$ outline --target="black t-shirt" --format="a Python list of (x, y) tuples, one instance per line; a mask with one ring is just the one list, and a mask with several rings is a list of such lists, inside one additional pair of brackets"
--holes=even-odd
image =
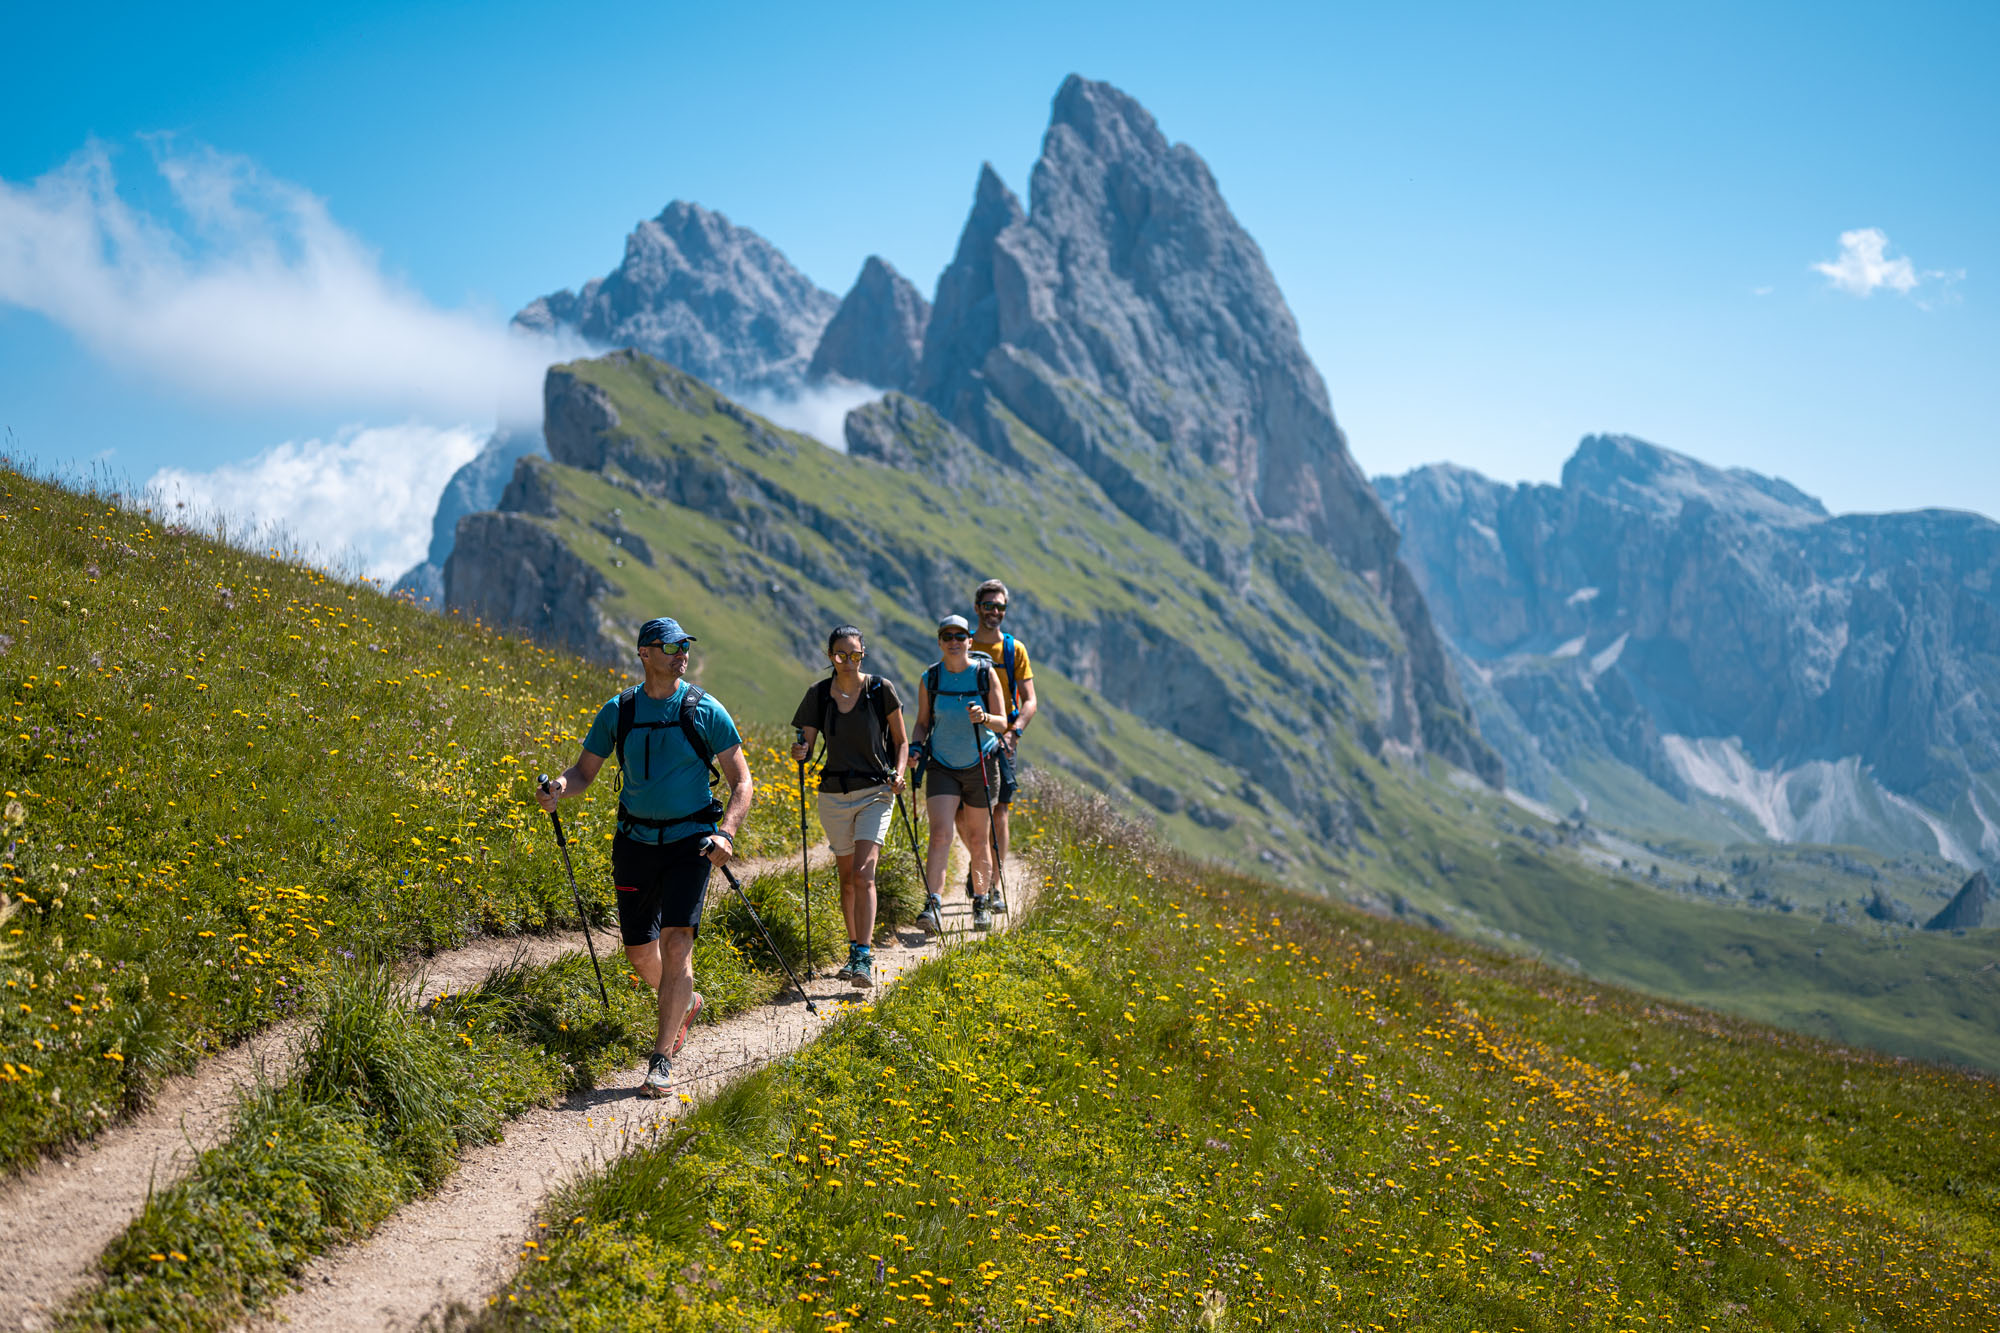
[[(795, 728), (812, 727), (821, 729), (826, 748), (823, 771), (819, 783), (819, 791), (841, 792), (844, 774), (848, 790), (869, 784), (869, 780), (886, 783), (892, 754), (886, 719), (903, 708), (894, 685), (883, 677), (865, 677), (862, 693), (850, 711), (843, 713), (831, 696), (831, 679), (821, 679), (806, 692), (791, 722)], [(879, 710), (871, 699), (879, 689)]]

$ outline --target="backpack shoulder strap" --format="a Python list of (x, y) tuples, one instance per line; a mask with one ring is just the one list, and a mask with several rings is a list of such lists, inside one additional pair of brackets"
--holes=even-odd
[(924, 674), (923, 680), (925, 688), (932, 699), (934, 708), (939, 689), (941, 663), (933, 663)]
[(1007, 707), (1011, 724), (1019, 714), (1019, 682), (1016, 672), (1017, 641), (1011, 633), (1003, 633), (1003, 663), (1007, 678)]
[(871, 677), (867, 690), (867, 695), (879, 726), (886, 732), (888, 712), (886, 704), (885, 681), (880, 675)]
[(621, 770), (625, 767), (625, 746), (636, 720), (636, 699), (639, 686), (631, 686), (617, 696), (617, 710), (615, 730), (614, 750)]
[(681, 702), (678, 719), (679, 727), (694, 753), (703, 763), (710, 775), (711, 785), (719, 779), (711, 749), (695, 723), (694, 714), (703, 699), (707, 697), (706, 692), (692, 683), (688, 683)]

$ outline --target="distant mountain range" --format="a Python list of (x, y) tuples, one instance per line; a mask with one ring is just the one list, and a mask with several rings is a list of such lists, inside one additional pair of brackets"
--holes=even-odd
[[(990, 167), (981, 169), (956, 253), (929, 300), (882, 258), (870, 257), (844, 298), (819, 289), (764, 238), (699, 205), (677, 201), (633, 231), (616, 270), (529, 304), (516, 324), (637, 350), (691, 376), (730, 411), (831, 383), (891, 391), (846, 423), (854, 456), (892, 462), (924, 483), (907, 503), (952, 510), (950, 492), (987, 467), (1054, 489), (1172, 553), (1162, 571), (1195, 600), (1145, 605), (1141, 623), (1123, 619), (1124, 589), (1016, 598), (1023, 633), (1062, 649), (1050, 659), (1151, 726), (1191, 741), (1288, 803), (1298, 783), (1276, 784), (1277, 757), (1333, 734), (1450, 760), (1536, 797), (1634, 831), (1704, 839), (1859, 843), (1886, 852), (1935, 852), (1966, 866), (2000, 862), (1994, 523), (1953, 512), (1836, 517), (1787, 482), (1711, 466), (1626, 436), (1586, 438), (1557, 486), (1508, 486), (1446, 464), (1368, 483), (1357, 470), (1276, 282), (1196, 153), (1168, 142), (1142, 107), (1112, 86), (1072, 77), (1057, 94), (1026, 210)], [(741, 526), (750, 511), (728, 485), (676, 493), (656, 473), (587, 461), (618, 454), (577, 440), (618, 436), (631, 380), (570, 366), (550, 375), (546, 435), (504, 434), (446, 488), (430, 555), (406, 586), (611, 653), (599, 612), (555, 601), (547, 540), (480, 520), (481, 545), (445, 573), (463, 518), (493, 509), (547, 518), (550, 473), (531, 457), (623, 476), (649, 497)], [(795, 493), (747, 539), (778, 582), (831, 574), (804, 556), (816, 496)], [(1172, 662), (1193, 683), (1178, 691), (1149, 668), (1127, 681), (1108, 662), (1214, 633), (1240, 638), (1263, 678), (1202, 660)], [(961, 553), (925, 553), (875, 530), (881, 559), (966, 570), (1019, 567), (1020, 553), (980, 529), (1000, 520), (974, 509)], [(604, 586), (563, 585), (562, 597), (608, 607), (634, 579), (599, 570)], [(1031, 526), (1012, 546), (1111, 541), (1073, 524), (1066, 538)], [(1308, 826), (1344, 829), (1339, 794), (1310, 802)], [(1255, 736), (1231, 738), (1216, 709), (1256, 714)], [(850, 590), (863, 600), (901, 581), (880, 569)], [(1312, 668), (1275, 647), (1298, 625)], [(905, 586), (941, 598), (945, 582), (912, 577)], [(509, 541), (541, 553), (505, 566)], [(766, 592), (771, 609), (815, 602)], [(808, 636), (793, 645), (800, 666), (815, 660)], [(1165, 809), (1193, 799), (1161, 790)]]
[[(906, 673), (930, 659), (935, 615), (964, 608), (974, 581), (994, 573), (1016, 584), (1013, 624), (1070, 708), (1052, 709), (1046, 754), (1101, 785), (1124, 784), (1197, 840), (1224, 838), (1267, 866), (1331, 866), (1368, 830), (1341, 753), (1434, 754), (1497, 783), (1502, 767), (1477, 732), (1387, 514), (1353, 460), (1271, 272), (1192, 149), (1169, 143), (1143, 108), (1113, 87), (1072, 77), (1057, 94), (1026, 210), (990, 167), (981, 170), (956, 254), (929, 302), (887, 264), (871, 258), (844, 301), (819, 293), (761, 239), (694, 205), (676, 204), (635, 233), (613, 275), (530, 305), (521, 323), (631, 341), (634, 351), (550, 371), (543, 424), (549, 458), (523, 456), (493, 510), (458, 518), (441, 591), (447, 604), (623, 660), (630, 619), (669, 604), (721, 622), (710, 639), (744, 681), (767, 681), (774, 700), (812, 673), (825, 626), (848, 617), (882, 631), (885, 663)], [(734, 398), (814, 381), (872, 382), (891, 391), (847, 418), (847, 456), (773, 427)]]
[(1834, 516), (1791, 484), (1739, 469), (1726, 471), (1627, 436), (1586, 437), (1554, 486), (1501, 484), (1457, 466), (1431, 466), (1374, 482), (1403, 535), (1402, 551), (1457, 655), (1485, 736), (1505, 754), (1513, 782), (1533, 794), (1637, 829), (1932, 852), (1969, 867), (2000, 861), (2000, 525), (1974, 514), (1949, 511)]

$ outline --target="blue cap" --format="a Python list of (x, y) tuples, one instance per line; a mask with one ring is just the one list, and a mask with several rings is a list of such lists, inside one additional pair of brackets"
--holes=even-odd
[(636, 646), (643, 647), (652, 644), (669, 644), (695, 640), (693, 636), (685, 633), (677, 622), (670, 618), (655, 618), (643, 623), (638, 632)]

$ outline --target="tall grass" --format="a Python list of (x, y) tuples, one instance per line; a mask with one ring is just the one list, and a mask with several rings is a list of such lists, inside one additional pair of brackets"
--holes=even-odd
[(1048, 868), (1042, 903), (1006, 936), (943, 956), (796, 1058), (744, 1082), (691, 1119), (683, 1139), (624, 1158), (559, 1201), (540, 1248), (486, 1313), (492, 1327), (845, 1328), (873, 1327), (1639, 1329), (1990, 1329), (2000, 1168), (2000, 1101), (1990, 1080), (1878, 1057), (1580, 982), (1568, 975), (1186, 866), (1086, 803), (1044, 793), (1029, 815)]
[[(576, 911), (546, 820), (532, 802), (533, 775), (568, 764), (595, 709), (626, 682), (620, 674), (346, 582), (277, 555), (232, 548), (102, 496), (51, 485), (0, 463), (0, 888), (12, 917), (0, 926), (0, 1169), (18, 1166), (143, 1104), (161, 1076), (273, 1022), (314, 1010), (338, 968), (449, 948), (476, 936), (573, 925)], [(795, 847), (794, 770), (775, 730), (747, 729), (746, 748), (762, 789), (740, 844), (748, 856)], [(617, 780), (609, 773), (582, 800), (564, 804), (588, 910), (600, 926), (611, 921), (607, 850)]]

